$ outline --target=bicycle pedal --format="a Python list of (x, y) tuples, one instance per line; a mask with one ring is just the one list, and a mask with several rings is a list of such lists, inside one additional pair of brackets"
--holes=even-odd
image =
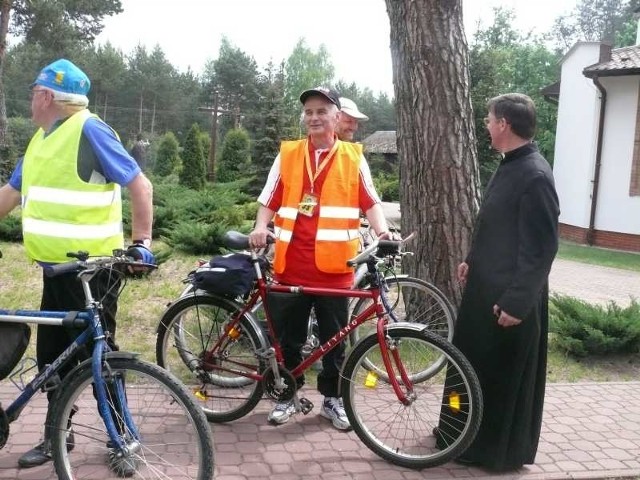
[(306, 398), (303, 397), (299, 399), (299, 400), (301, 411), (304, 415), (306, 415), (311, 412), (312, 408), (313, 409), (314, 405), (311, 401)]

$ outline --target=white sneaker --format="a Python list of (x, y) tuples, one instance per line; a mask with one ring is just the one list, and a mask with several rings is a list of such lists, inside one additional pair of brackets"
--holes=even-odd
[(351, 429), (351, 426), (344, 409), (342, 398), (332, 397), (325, 397), (321, 408), (320, 415), (332, 421), (333, 426), (337, 429), (346, 431)]
[(277, 425), (286, 423), (289, 419), (292, 414), (295, 413), (295, 407), (292, 400), (287, 402), (281, 402), (277, 403), (275, 407), (271, 412), (268, 417), (268, 422)]

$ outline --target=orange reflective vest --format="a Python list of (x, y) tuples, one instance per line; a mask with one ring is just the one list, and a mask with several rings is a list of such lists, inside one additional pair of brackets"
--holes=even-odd
[[(359, 243), (360, 210), (359, 205), (359, 174), (362, 145), (338, 141), (338, 146), (335, 155), (328, 168), (327, 175), (319, 193), (319, 204), (314, 212), (319, 216), (315, 240), (315, 259), (317, 268), (321, 271), (329, 273), (347, 273), (353, 270), (345, 262), (357, 254)], [(284, 187), (282, 204), (276, 213), (275, 224), (276, 243), (275, 248), (274, 269), (276, 273), (283, 273), (286, 265), (286, 252), (293, 235), (294, 227), (303, 193), (304, 176), (307, 175), (304, 163), (305, 151), (308, 147), (307, 140), (282, 142), (280, 153), (280, 176)]]

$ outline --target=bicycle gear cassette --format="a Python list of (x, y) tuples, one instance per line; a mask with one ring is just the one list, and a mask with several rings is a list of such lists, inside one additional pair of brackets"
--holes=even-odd
[(291, 372), (282, 367), (279, 367), (279, 372), (282, 382), (280, 386), (276, 385), (276, 379), (273, 369), (270, 367), (263, 372), (263, 380), (264, 389), (268, 396), (279, 402), (285, 402), (293, 399), (296, 391), (296, 381)]

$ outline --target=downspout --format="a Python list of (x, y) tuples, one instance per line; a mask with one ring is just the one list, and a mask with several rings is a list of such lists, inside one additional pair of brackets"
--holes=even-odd
[(598, 76), (594, 75), (592, 79), (594, 84), (601, 94), (600, 103), (599, 122), (598, 126), (596, 154), (591, 203), (589, 226), (586, 235), (587, 244), (591, 246), (594, 244), (595, 228), (595, 219), (597, 204), (602, 156), (603, 133), (607, 98), (607, 93), (604, 87), (599, 80)]

